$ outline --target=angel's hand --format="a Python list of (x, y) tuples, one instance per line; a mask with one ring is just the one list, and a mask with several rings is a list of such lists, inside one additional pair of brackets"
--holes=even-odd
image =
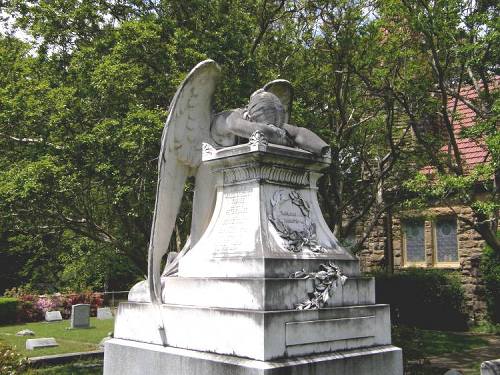
[(271, 130), (273, 133), (273, 137), (269, 140), (273, 143), (291, 147), (295, 146), (296, 144), (294, 140), (290, 134), (284, 129), (276, 126), (273, 124), (266, 124)]

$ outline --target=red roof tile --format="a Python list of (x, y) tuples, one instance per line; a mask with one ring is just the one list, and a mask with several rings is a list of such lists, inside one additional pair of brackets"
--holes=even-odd
[[(461, 138), (458, 136), (462, 129), (470, 127), (475, 124), (475, 112), (463, 102), (459, 100), (457, 102), (454, 98), (450, 98), (447, 107), (451, 118), (453, 122), (453, 128), (454, 132), (457, 136), (457, 145), (466, 167), (471, 168), (490, 159), (485, 145), (482, 140), (474, 140), (467, 138)], [(476, 99), (478, 95), (474, 87), (472, 86), (466, 86), (460, 90), (460, 95), (470, 100)], [(421, 170), (425, 173), (431, 173), (433, 169), (432, 167), (426, 167)], [(500, 77), (497, 77), (493, 86), (498, 87), (500, 83)], [(440, 149), (444, 152), (447, 152), (449, 146), (447, 144)]]

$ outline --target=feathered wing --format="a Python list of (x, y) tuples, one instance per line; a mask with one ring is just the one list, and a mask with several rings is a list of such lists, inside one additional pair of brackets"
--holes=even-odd
[(264, 91), (270, 92), (278, 97), (282, 103), (285, 109), (285, 123), (289, 123), (289, 120), (291, 115), (293, 99), (293, 88), (290, 82), (286, 80), (282, 79), (277, 79), (267, 83), (263, 88)]
[(187, 176), (196, 175), (201, 162), (202, 142), (210, 142), (210, 126), (212, 111), (212, 98), (220, 72), (218, 65), (212, 60), (205, 60), (197, 65), (187, 76), (179, 87), (171, 103), (162, 138), (158, 166), (158, 181), (155, 206), (148, 255), (148, 282), (150, 296), (153, 303), (161, 303), (161, 261), (167, 250), (174, 227), (184, 191), (184, 186)]

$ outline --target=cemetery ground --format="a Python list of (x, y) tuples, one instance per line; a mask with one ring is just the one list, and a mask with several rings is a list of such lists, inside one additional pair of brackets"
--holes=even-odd
[[(448, 368), (458, 368), (466, 375), (472, 375), (479, 374), (479, 366), (482, 361), (493, 358), (495, 353), (500, 352), (500, 331), (496, 331), (497, 335), (480, 332), (452, 332), (401, 327), (393, 327), (393, 336), (395, 345), (402, 347), (405, 355), (406, 368), (405, 375), (442, 375)], [(15, 346), (21, 354), (29, 357), (96, 350), (99, 342), (113, 329), (113, 320), (99, 320), (91, 318), (91, 328), (68, 330), (69, 320), (51, 323), (43, 322), (0, 326), (0, 342)], [(28, 370), (27, 374), (36, 375), (61, 375), (65, 374), (92, 375), (102, 373), (102, 359), (87, 359), (59, 365), (44, 366)], [(25, 340), (29, 337), (16, 337), (15, 333), (23, 329), (29, 329), (34, 331), (37, 337), (55, 337), (60, 347), (28, 351), (24, 350)]]
[[(0, 341), (13, 347), (21, 354), (28, 357), (33, 357), (58, 354), (92, 351), (97, 350), (100, 342), (108, 333), (113, 331), (114, 320), (99, 320), (96, 318), (90, 318), (90, 328), (67, 329), (70, 327), (70, 320), (65, 320), (54, 322), (39, 322), (0, 326)], [(46, 337), (54, 337), (60, 346), (50, 348), (38, 349), (30, 351), (25, 349), (25, 345), (26, 339), (33, 338), (43, 338)], [(36, 336), (16, 336), (16, 333), (25, 329), (32, 330)]]
[(497, 326), (496, 334), (482, 332), (476, 328), (468, 332), (455, 332), (432, 330), (425, 330), (399, 326), (401, 327), (393, 327), (393, 341), (394, 345), (402, 347), (405, 365), (405, 375), (441, 375), (451, 368), (458, 369), (465, 375), (479, 375), (480, 364), (484, 361), (497, 358), (500, 351), (500, 326)]
[(61, 365), (49, 366), (44, 366), (39, 368), (35, 368), (29, 369), (26, 373), (26, 375), (93, 375), (101, 375), (103, 371), (103, 359), (95, 359), (93, 360), (86, 360), (69, 363)]

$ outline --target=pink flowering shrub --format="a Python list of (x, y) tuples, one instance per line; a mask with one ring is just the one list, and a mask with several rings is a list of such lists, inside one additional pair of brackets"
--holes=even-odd
[(32, 295), (23, 295), (18, 297), (19, 302), (18, 305), (18, 314), (17, 319), (21, 322), (34, 322), (39, 321), (44, 319), (44, 314), (41, 310), (36, 307), (36, 303), (39, 297)]
[(59, 310), (64, 319), (68, 319), (71, 315), (71, 309), (74, 304), (91, 304), (91, 316), (96, 316), (97, 308), (102, 306), (104, 301), (102, 293), (84, 292), (86, 293), (74, 293), (62, 295), (60, 294), (50, 295), (43, 295), (39, 296), (30, 294), (19, 296), (18, 313), (18, 320), (21, 322), (32, 322), (44, 320), (45, 312)]
[(44, 296), (39, 296), (35, 303), (35, 308), (39, 310), (44, 314), (48, 311), (52, 311), (57, 309), (58, 305), (58, 301), (49, 296), (43, 295)]

